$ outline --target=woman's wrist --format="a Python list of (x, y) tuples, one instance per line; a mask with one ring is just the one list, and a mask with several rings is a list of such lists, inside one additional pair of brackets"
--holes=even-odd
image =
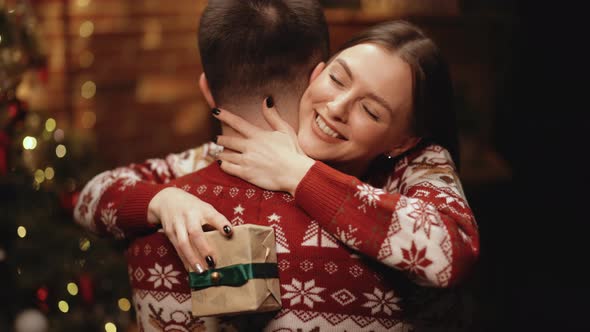
[(159, 214), (161, 201), (165, 195), (167, 195), (171, 188), (165, 188), (159, 191), (151, 200), (148, 206), (147, 215), (147, 219), (148, 223), (156, 225), (161, 223)]
[(289, 192), (293, 197), (295, 194), (295, 192), (299, 184), (314, 164), (315, 160), (307, 156), (303, 155), (298, 161), (291, 164), (290, 171), (285, 173), (285, 177), (287, 185), (284, 191)]

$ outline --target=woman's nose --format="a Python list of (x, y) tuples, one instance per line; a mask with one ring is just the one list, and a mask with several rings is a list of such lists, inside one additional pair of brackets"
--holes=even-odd
[(345, 96), (340, 96), (339, 98), (334, 98), (331, 102), (327, 103), (327, 108), (329, 117), (337, 121), (346, 123), (348, 119), (348, 102)]

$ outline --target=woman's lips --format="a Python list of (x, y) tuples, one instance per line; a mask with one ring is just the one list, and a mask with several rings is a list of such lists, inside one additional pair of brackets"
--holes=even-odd
[(316, 111), (314, 114), (315, 116), (312, 122), (312, 131), (321, 139), (329, 143), (337, 143), (341, 142), (345, 140), (343, 136), (327, 124), (320, 115)]

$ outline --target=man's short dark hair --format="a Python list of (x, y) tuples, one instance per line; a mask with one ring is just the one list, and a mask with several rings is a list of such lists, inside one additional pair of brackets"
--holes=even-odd
[(328, 57), (329, 49), (328, 29), (322, 7), (317, 0), (210, 0), (202, 15), (199, 28), (199, 46), (203, 68), (213, 96), (217, 103), (223, 104), (225, 100), (264, 93), (268, 90), (279, 87), (287, 89), (304, 87), (314, 66)]

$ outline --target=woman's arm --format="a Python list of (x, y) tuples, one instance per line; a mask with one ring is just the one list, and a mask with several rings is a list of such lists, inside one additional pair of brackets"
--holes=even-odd
[(268, 190), (281, 190), (294, 194), (297, 203), (325, 229), (346, 245), (367, 255), (393, 268), (405, 271), (419, 284), (444, 287), (454, 284), (464, 276), (478, 256), (479, 246), (477, 227), (472, 213), (462, 192), (459, 180), (448, 152), (437, 146), (428, 147), (410, 159), (403, 160), (385, 190), (372, 187), (353, 177), (335, 170), (320, 162), (314, 162), (299, 149), (294, 133), (280, 118), (274, 108), (266, 108), (263, 104), (263, 115), (275, 130), (271, 132), (262, 130), (227, 111), (221, 111), (216, 117), (238, 131), (243, 137), (219, 136), (218, 143), (234, 151), (225, 151), (219, 154), (222, 170)]
[(409, 276), (419, 284), (438, 287), (445, 287), (455, 284), (468, 272), (476, 259), (479, 251), (479, 237), (474, 217), (461, 191), (459, 182), (452, 167), (447, 165), (429, 166), (421, 161), (425, 158), (438, 158), (448, 156), (446, 150), (429, 148), (415, 160), (411, 160), (401, 178), (394, 179), (390, 187), (401, 188), (401, 192), (394, 189), (389, 192), (369, 186), (354, 177), (343, 174), (320, 162), (316, 163), (306, 175), (297, 188), (295, 196), (297, 204), (316, 220), (320, 226), (336, 237), (343, 243), (393, 268), (408, 272)]
[(96, 176), (87, 183), (81, 192), (74, 211), (74, 218), (80, 225), (98, 235), (103, 236), (113, 236), (117, 238), (127, 238), (153, 231), (158, 227), (157, 223), (147, 221), (146, 217), (149, 203), (158, 192), (166, 187), (166, 183), (176, 178), (195, 171), (208, 165), (215, 159), (211, 156), (217, 151), (217, 145), (210, 143), (181, 153), (168, 155), (165, 159), (151, 159), (139, 164), (134, 164), (101, 173)]

